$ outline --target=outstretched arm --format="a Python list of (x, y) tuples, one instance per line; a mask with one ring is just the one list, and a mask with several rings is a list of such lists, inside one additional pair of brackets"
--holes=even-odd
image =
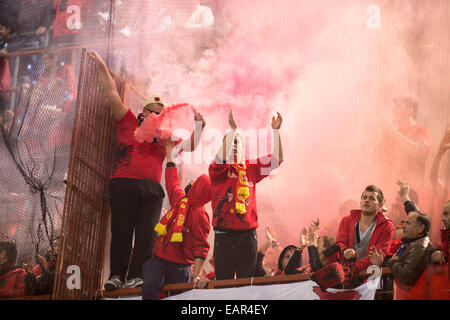
[(206, 123), (203, 116), (193, 108), (192, 108), (194, 115), (195, 127), (189, 139), (187, 140), (182, 142), (177, 149), (180, 148), (184, 151), (190, 152), (194, 151), (197, 147), (201, 139), (201, 135)]
[(165, 179), (166, 189), (169, 200), (170, 206), (174, 206), (179, 200), (185, 196), (185, 191), (179, 185), (179, 181), (177, 169), (173, 160), (173, 156), (174, 142), (168, 141), (166, 144), (167, 166), (165, 172)]
[(272, 118), (272, 126), (274, 137), (274, 143), (272, 155), (276, 159), (278, 160), (278, 164), (282, 163), (284, 159), (283, 154), (283, 150), (281, 141), (281, 137), (279, 131), (280, 128), (283, 120), (281, 115), (278, 111), (277, 114), (277, 118), (273, 117)]
[(258, 251), (259, 252), (264, 255), (266, 255), (265, 254), (272, 244), (276, 244), (277, 242), (275, 233), (272, 227), (270, 226), (265, 228), (266, 239), (265, 243), (264, 241)]
[(430, 172), (430, 177), (431, 183), (435, 192), (439, 197), (444, 196), (444, 184), (439, 179), (439, 171), (441, 163), (442, 158), (446, 151), (450, 150), (450, 125), (449, 125), (440, 144), (437, 154), (433, 162)]
[(228, 120), (231, 128), (232, 130), (228, 132), (224, 139), (222, 144), (216, 156), (216, 163), (225, 163), (227, 160), (229, 156), (232, 149), (233, 143), (236, 135), (237, 125), (234, 119), (232, 109), (230, 109)]
[(123, 117), (129, 110), (122, 102), (117, 90), (116, 84), (111, 75), (105, 63), (97, 52), (88, 52), (89, 56), (93, 58), (97, 63), (100, 81), (103, 89), (108, 99), (110, 104), (113, 117), (116, 121), (120, 121)]
[(402, 200), (404, 204), (406, 214), (410, 214), (408, 213), (414, 211), (419, 211), (416, 204), (410, 200), (409, 191), (410, 189), (408, 183), (404, 182), (405, 181), (398, 180), (397, 183), (400, 187), (400, 189), (398, 193)]

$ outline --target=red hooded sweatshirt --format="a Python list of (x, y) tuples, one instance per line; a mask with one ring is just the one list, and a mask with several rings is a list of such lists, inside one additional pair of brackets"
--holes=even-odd
[[(185, 265), (189, 265), (193, 264), (195, 258), (206, 259), (210, 246), (208, 242), (208, 237), (210, 230), (210, 221), (209, 216), (204, 207), (211, 199), (211, 184), (208, 175), (202, 174), (196, 181), (187, 193), (189, 208), (183, 230), (183, 242), (170, 242), (172, 234), (171, 228), (168, 228), (167, 235), (158, 237), (153, 252), (160, 259), (173, 263)], [(185, 191), (179, 185), (179, 180), (176, 167), (166, 167), (165, 174), (166, 187), (171, 207), (175, 206), (185, 195)]]
[(5, 298), (11, 298), (16, 297), (25, 296), (26, 292), (25, 287), (25, 281), (26, 271), (23, 269), (11, 263), (4, 263), (0, 268), (0, 299)]
[[(375, 246), (378, 250), (382, 250), (384, 257), (388, 254), (393, 236), (394, 226), (393, 222), (387, 218), (379, 211), (376, 216), (377, 220), (375, 228), (371, 236), (367, 251), (367, 255), (369, 252), (371, 247)], [(340, 223), (336, 238), (336, 242), (341, 248), (341, 252), (347, 248), (354, 248), (354, 235), (355, 227), (361, 216), (361, 210), (352, 210), (351, 213), (343, 218)], [(356, 262), (355, 267), (355, 273), (367, 269), (367, 267), (371, 265), (367, 256)]]

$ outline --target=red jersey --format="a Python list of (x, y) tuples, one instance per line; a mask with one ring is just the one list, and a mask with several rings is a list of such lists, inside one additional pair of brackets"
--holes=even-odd
[[(189, 190), (187, 195), (189, 206), (187, 216), (183, 228), (183, 242), (170, 242), (172, 234), (172, 229), (168, 229), (167, 235), (158, 237), (155, 244), (155, 248), (153, 252), (156, 256), (163, 260), (178, 264), (189, 265), (193, 263), (195, 258), (206, 259), (210, 246), (208, 242), (208, 237), (210, 230), (210, 221), (209, 216), (204, 207), (205, 204), (211, 201), (211, 185), (209, 177), (204, 174), (199, 177)], [(173, 208), (185, 195), (185, 191), (179, 185), (179, 180), (176, 167), (166, 167), (165, 174), (166, 188), (170, 204)]]
[(148, 179), (160, 183), (162, 174), (162, 164), (166, 156), (165, 147), (156, 142), (150, 143), (146, 142), (140, 143), (135, 140), (135, 131), (138, 127), (137, 117), (129, 110), (117, 124), (117, 144), (119, 148), (111, 177), (111, 179), (116, 178)]
[(247, 160), (245, 161), (247, 178), (250, 192), (249, 197), (245, 200), (246, 212), (243, 214), (236, 214), (236, 187), (238, 180), (238, 171), (230, 164), (217, 164), (214, 160), (209, 167), (209, 175), (211, 179), (212, 189), (212, 203), (213, 215), (212, 224), (214, 228), (226, 230), (250, 230), (258, 227), (258, 220), (255, 191), (256, 193), (256, 184), (265, 178), (272, 171), (270, 156), (257, 159), (256, 163), (251, 163)]

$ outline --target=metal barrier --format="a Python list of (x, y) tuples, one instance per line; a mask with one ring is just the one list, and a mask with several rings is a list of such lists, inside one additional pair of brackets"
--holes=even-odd
[[(66, 188), (60, 238), (60, 250), (58, 257), (54, 286), (52, 295), (14, 298), (19, 300), (60, 299), (94, 299), (97, 292), (102, 285), (102, 281), (107, 233), (109, 229), (109, 197), (107, 189), (109, 184), (110, 173), (114, 157), (116, 141), (116, 125), (102, 95), (102, 90), (99, 82), (96, 62), (87, 54), (87, 50), (74, 46), (70, 47), (57, 48), (58, 51), (70, 50), (73, 58), (80, 54), (79, 76), (74, 123), (73, 127), (69, 168), (66, 181)], [(135, 86), (126, 83), (113, 74), (120, 96), (124, 102), (132, 108), (141, 105), (145, 97)], [(12, 76), (12, 89), (6, 90), (14, 94), (22, 88), (16, 87), (19, 62), (22, 56), (43, 54), (45, 49), (22, 51), (9, 54), (13, 59), (15, 67)], [(79, 289), (68, 286), (71, 273), (71, 266), (79, 267), (81, 285)], [(15, 103), (14, 97), (11, 97), (11, 104)]]
[[(115, 144), (115, 124), (102, 96), (102, 90), (99, 85), (97, 66), (84, 48), (81, 54), (80, 72), (76, 110), (72, 141), (71, 155), (67, 180), (61, 238), (61, 252), (58, 257), (57, 268), (57, 274), (55, 280), (52, 299), (93, 299), (102, 282), (102, 274), (106, 234), (108, 226), (109, 208), (108, 194), (107, 190), (112, 162), (112, 155)], [(81, 283), (81, 289), (69, 288), (67, 283), (68, 279), (67, 269), (71, 266), (76, 266), (80, 267)], [(120, 80), (116, 79), (121, 96), (123, 96), (123, 84)]]

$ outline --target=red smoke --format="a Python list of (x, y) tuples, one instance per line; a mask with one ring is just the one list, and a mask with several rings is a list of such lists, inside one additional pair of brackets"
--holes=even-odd
[(135, 135), (137, 141), (141, 143), (145, 141), (151, 143), (156, 138), (163, 140), (167, 140), (171, 138), (177, 139), (172, 136), (174, 129), (186, 128), (186, 121), (187, 115), (191, 113), (188, 109), (189, 104), (185, 103), (183, 104), (177, 104), (164, 108), (160, 115), (156, 115), (155, 113), (151, 113), (144, 121), (140, 127), (136, 130)]

